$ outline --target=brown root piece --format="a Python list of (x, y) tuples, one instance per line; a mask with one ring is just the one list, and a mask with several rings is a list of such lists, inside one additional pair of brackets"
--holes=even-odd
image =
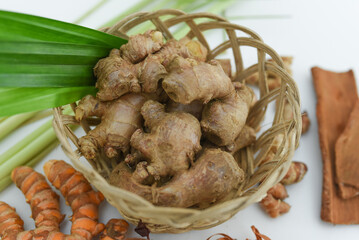
[(290, 209), (290, 205), (282, 200), (289, 196), (288, 195), (284, 186), (280, 183), (278, 183), (267, 192), (267, 196), (261, 200), (260, 205), (262, 208), (270, 217), (275, 218), (283, 214), (288, 212)]
[(234, 88), (230, 79), (224, 72), (220, 64), (214, 60), (210, 61), (209, 63), (199, 62), (193, 59), (186, 59), (180, 56), (176, 56), (168, 67), (168, 74), (164, 79), (162, 83), (162, 87), (173, 101), (183, 104), (188, 104), (195, 100), (198, 100), (204, 103), (208, 103), (211, 99), (218, 98), (223, 98), (234, 92)]
[[(141, 44), (134, 35), (129, 43), (121, 47), (121, 53), (118, 49), (113, 49), (108, 57), (100, 60), (96, 65), (94, 69), (94, 73), (97, 78), (96, 86), (99, 90), (97, 97), (103, 101), (107, 101), (115, 99), (129, 92), (139, 93), (137, 92), (154, 93), (158, 88), (158, 83), (167, 73), (166, 68), (173, 58), (178, 55), (187, 58), (193, 58), (200, 61), (204, 61), (207, 55), (207, 51), (197, 40), (184, 40), (177, 41), (173, 39), (168, 41), (158, 50), (159, 43), (157, 40), (161, 38), (158, 36), (159, 32), (152, 32), (153, 36), (149, 37), (141, 36), (140, 39), (145, 38), (148, 44)], [(131, 63), (139, 61), (140, 58), (142, 61), (135, 64)], [(158, 39), (153, 42), (153, 38)], [(126, 60), (130, 57), (131, 61)]]
[(358, 152), (359, 138), (359, 101), (358, 99), (350, 115), (350, 117), (344, 130), (336, 142), (335, 149), (335, 159), (336, 169), (337, 181), (339, 185), (344, 184), (352, 186), (358, 189), (359, 193), (359, 156)]
[(100, 240), (124, 240), (129, 228), (129, 225), (125, 220), (121, 219), (110, 219), (107, 223), (105, 227), (105, 230), (101, 233), (100, 238)]
[(159, 51), (163, 45), (163, 36), (161, 32), (152, 30), (150, 30), (142, 34), (138, 34), (130, 37), (128, 43), (121, 46), (120, 50), (122, 58), (129, 61), (132, 63), (137, 63), (145, 59), (148, 55), (153, 53)]
[(261, 234), (257, 228), (253, 225), (252, 224), (251, 228), (256, 237), (256, 240), (271, 240), (268, 236)]
[[(269, 71), (265, 74), (267, 75), (268, 87), (270, 91), (275, 89), (281, 86), (281, 79), (279, 76), (272, 72)], [(288, 75), (292, 75), (291, 64), (292, 66), (293, 57), (289, 57), (283, 56), (280, 58), (282, 58), (284, 65), (284, 69), (290, 74)], [(254, 73), (245, 80), (247, 84), (258, 86), (259, 82), (259, 77), (258, 73)], [(267, 61), (269, 61), (270, 62), (275, 62), (271, 59)]]
[(241, 131), (232, 144), (226, 146), (227, 150), (232, 154), (233, 154), (239, 150), (254, 143), (256, 140), (256, 133), (254, 129), (246, 125), (242, 128), (242, 130)]
[(80, 102), (75, 111), (75, 118), (79, 121), (89, 116), (94, 116), (101, 117), (101, 123), (92, 130), (85, 136), (79, 139), (80, 150), (86, 159), (94, 159), (101, 148), (104, 148), (106, 156), (110, 158), (116, 157), (119, 151), (127, 153), (129, 149), (131, 136), (136, 130), (142, 126), (142, 117), (140, 113), (140, 110), (146, 99), (145, 97), (139, 94), (127, 94), (116, 100), (109, 102), (102, 102), (90, 95), (83, 98)]
[(201, 119), (202, 115), (202, 111), (204, 106), (200, 101), (196, 101), (196, 100), (187, 105), (175, 102), (171, 100), (170, 99), (166, 105), (166, 108), (167, 112), (184, 112), (192, 114), (195, 117), (199, 120)]
[(282, 184), (287, 185), (288, 185), (300, 182), (302, 180), (306, 173), (308, 169), (306, 164), (302, 162), (297, 162), (293, 161), (291, 164), (287, 173), (281, 181)]
[[(157, 181), (161, 177), (174, 176), (177, 172), (188, 169), (191, 163), (194, 159), (195, 154), (201, 149), (200, 143), (201, 133), (200, 125), (197, 119), (190, 114), (180, 112), (166, 113), (163, 104), (150, 100), (145, 103), (141, 109), (142, 115), (145, 121), (145, 125), (149, 128), (150, 133), (144, 133), (140, 128), (131, 136), (131, 144), (132, 148), (139, 152), (138, 156), (143, 156), (141, 160), (145, 160), (149, 163), (144, 163), (137, 167), (134, 174), (134, 178), (139, 182), (145, 181), (147, 177), (154, 177)], [(132, 163), (137, 159), (131, 155), (127, 155), (125, 162)]]
[(201, 125), (203, 133), (207, 139), (219, 146), (225, 146), (233, 143), (242, 130), (246, 122), (251, 102), (253, 98), (252, 93), (244, 84), (236, 83), (236, 91), (234, 91), (229, 95), (221, 99), (210, 101), (204, 108), (202, 115)]
[(124, 162), (119, 164), (113, 171), (110, 176), (110, 183), (114, 185), (132, 192), (142, 197), (156, 205), (176, 207), (188, 207), (196, 205), (207, 205), (221, 200), (238, 187), (239, 183), (243, 181), (244, 177), (244, 171), (239, 168), (232, 155), (218, 149), (206, 149), (192, 166), (190, 169), (174, 176), (168, 183), (160, 187), (142, 185), (135, 180), (130, 169)]
[(319, 130), (320, 148), (321, 146), (323, 165), (323, 183), (321, 216), (322, 220), (336, 224), (359, 224), (359, 198), (355, 197), (350, 199), (342, 199), (341, 196), (353, 196), (357, 194), (358, 189), (347, 185), (336, 185), (336, 178), (335, 174), (336, 170), (335, 157), (335, 144), (337, 140), (342, 133), (349, 118), (354, 105), (358, 98), (355, 78), (353, 71), (338, 73), (327, 71), (316, 67), (312, 69), (313, 79), (318, 101), (317, 106), (317, 117)]

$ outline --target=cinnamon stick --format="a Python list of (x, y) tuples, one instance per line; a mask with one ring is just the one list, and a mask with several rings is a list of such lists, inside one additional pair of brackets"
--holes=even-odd
[[(357, 92), (354, 75), (352, 71), (337, 73), (314, 67), (312, 70), (314, 84), (317, 96), (317, 116), (319, 131), (319, 137), (323, 163), (323, 179), (322, 202), (321, 216), (322, 220), (336, 224), (359, 224), (359, 197), (355, 197), (350, 199), (342, 199), (338, 193), (338, 188), (335, 181), (335, 144), (338, 138), (343, 131), (345, 127), (350, 114), (358, 97)], [(344, 186), (340, 186), (341, 191), (352, 193), (353, 187)]]
[(351, 186), (359, 193), (359, 137), (359, 99), (358, 99), (353, 110), (350, 115), (350, 117), (344, 131), (337, 140), (335, 148), (336, 158), (335, 157), (336, 169), (337, 181), (339, 185), (346, 185)]

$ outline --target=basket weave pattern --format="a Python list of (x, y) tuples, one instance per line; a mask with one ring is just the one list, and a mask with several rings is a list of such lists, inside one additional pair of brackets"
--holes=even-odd
[[(144, 22), (151, 21), (157, 29), (162, 32), (166, 39), (174, 38), (169, 28), (185, 23), (190, 29), (187, 36), (191, 38), (197, 38), (209, 51), (207, 60), (213, 59), (229, 48), (233, 53), (236, 72), (233, 80), (241, 82), (253, 73), (259, 72), (259, 84), (260, 96), (258, 101), (249, 113), (247, 124), (256, 129), (261, 124), (269, 103), (273, 101), (278, 101), (275, 115), (271, 127), (258, 137), (255, 144), (240, 150), (240, 166), (246, 173), (246, 178), (235, 194), (225, 201), (214, 205), (206, 209), (191, 209), (161, 207), (155, 206), (135, 194), (108, 184), (104, 177), (98, 173), (108, 172), (112, 169), (114, 164), (107, 162), (101, 158), (91, 163), (91, 169), (80, 161), (81, 154), (71, 145), (70, 141), (78, 148), (78, 138), (68, 125), (81, 125), (87, 134), (91, 125), (96, 125), (96, 120), (84, 120), (77, 122), (73, 116), (63, 115), (60, 107), (54, 109), (54, 128), (64, 151), (77, 169), (81, 171), (92, 184), (103, 193), (109, 203), (116, 207), (125, 219), (135, 224), (141, 219), (152, 232), (165, 232), (178, 233), (196, 229), (206, 229), (217, 225), (227, 220), (239, 211), (252, 203), (260, 201), (265, 195), (269, 188), (281, 180), (289, 167), (293, 153), (298, 144), (301, 128), (301, 121), (299, 97), (297, 87), (293, 80), (284, 69), (283, 62), (279, 56), (272, 48), (265, 44), (257, 34), (249, 29), (229, 22), (221, 17), (208, 13), (187, 14), (181, 11), (172, 9), (152, 12), (140, 12), (127, 17), (112, 27), (103, 29), (107, 33), (119, 36), (123, 38), (129, 38), (126, 34), (131, 29)], [(203, 32), (213, 30), (211, 29), (224, 29), (229, 39), (211, 50)], [(250, 67), (244, 69), (241, 52), (241, 46), (251, 47), (257, 50), (258, 62)], [(272, 161), (261, 164), (273, 141), (279, 134), (283, 139), (275, 157)], [(282, 80), (280, 88), (269, 92), (265, 71), (273, 72), (280, 76)], [(291, 121), (283, 121), (283, 109), (285, 100), (289, 102), (295, 118)], [(273, 59), (274, 63), (266, 62), (266, 54)], [(244, 33), (247, 37), (237, 37), (238, 33)], [(196, 23), (194, 19), (200, 19), (201, 23)], [(72, 103), (72, 108), (76, 108), (76, 103)]]

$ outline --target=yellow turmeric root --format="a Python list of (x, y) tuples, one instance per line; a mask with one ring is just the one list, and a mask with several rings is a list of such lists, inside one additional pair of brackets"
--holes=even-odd
[(71, 235), (66, 235), (60, 232), (59, 226), (64, 217), (60, 212), (58, 195), (53, 191), (46, 181), (44, 176), (27, 167), (19, 167), (13, 170), (11, 177), (12, 179), (25, 195), (26, 200), (30, 205), (32, 212), (32, 217), (35, 222), (36, 229), (27, 231), (23, 230), (23, 222), (14, 209), (5, 203), (0, 202), (0, 237), (4, 240), (26, 240), (33, 239), (56, 240), (90, 240), (104, 229), (104, 225), (98, 222), (98, 206), (103, 199), (103, 194), (93, 191), (91, 186), (82, 175), (65, 162), (53, 160), (48, 162), (43, 167), (48, 178), (61, 192), (72, 209), (73, 213), (72, 220)]
[(101, 117), (101, 123), (87, 134), (79, 139), (80, 150), (86, 159), (94, 159), (97, 155), (100, 149), (103, 148), (107, 157), (112, 158), (118, 156), (119, 152), (126, 154), (128, 152), (130, 145), (130, 139), (135, 130), (142, 127), (142, 117), (139, 110), (147, 99), (143, 95), (137, 94), (127, 94), (116, 100), (108, 102), (102, 102), (90, 95), (83, 98), (80, 102), (75, 111), (75, 117), (79, 121), (89, 116), (94, 116)]
[(102, 193), (94, 191), (89, 183), (83, 175), (64, 161), (50, 160), (44, 166), (44, 172), (49, 181), (53, 184), (53, 186), (59, 190), (64, 197), (67, 203), (71, 208), (73, 212), (71, 234), (81, 236), (86, 239), (90, 239), (94, 236), (98, 234), (104, 229), (104, 225), (102, 223), (98, 223), (98, 206), (104, 199)]
[(201, 132), (200, 125), (197, 119), (190, 114), (181, 112), (166, 113), (163, 105), (155, 101), (149, 100), (141, 107), (141, 112), (150, 133), (145, 133), (140, 129), (134, 132), (131, 138), (131, 146), (138, 152), (126, 156), (125, 162), (132, 164), (136, 163), (140, 160), (147, 161), (137, 165), (134, 176), (139, 183), (151, 177), (158, 181), (162, 177), (170, 177), (181, 171), (188, 169), (196, 154), (201, 148), (200, 144)]

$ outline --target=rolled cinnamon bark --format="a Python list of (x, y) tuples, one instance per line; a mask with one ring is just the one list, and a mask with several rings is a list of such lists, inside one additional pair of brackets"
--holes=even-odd
[(350, 114), (358, 97), (357, 92), (354, 75), (352, 71), (341, 73), (337, 73), (324, 70), (314, 66), (312, 69), (313, 80), (317, 96), (317, 117), (319, 130), (320, 148), (321, 146), (323, 165), (323, 179), (322, 202), (321, 216), (322, 220), (336, 224), (359, 224), (359, 197), (343, 200), (337, 190), (343, 194), (356, 194), (356, 188), (345, 185), (341, 185), (337, 186), (335, 180), (335, 144), (338, 138), (343, 131), (345, 127)]

